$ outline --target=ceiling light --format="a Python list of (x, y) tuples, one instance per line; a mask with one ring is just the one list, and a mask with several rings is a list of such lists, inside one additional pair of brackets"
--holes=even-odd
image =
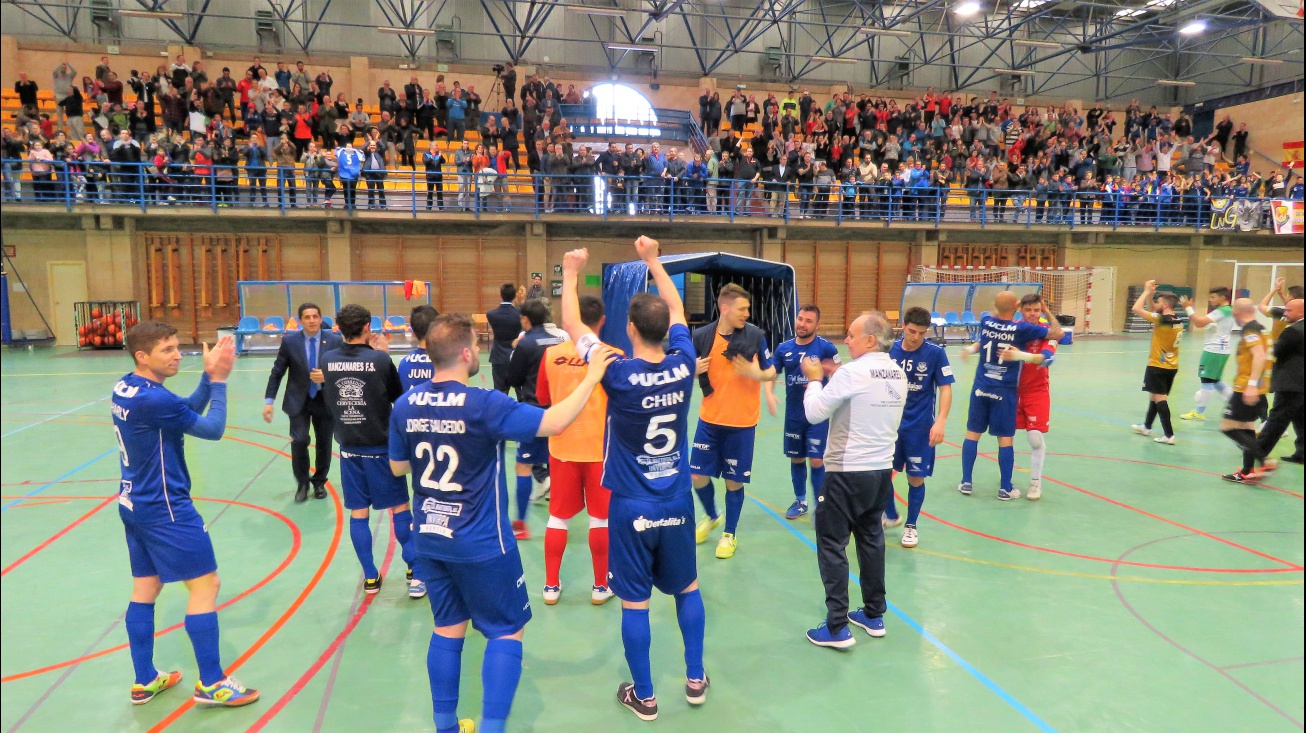
[(184, 19), (184, 14), (179, 12), (124, 9), (118, 11), (120, 16), (142, 18), (165, 20), (177, 20)]
[(611, 43), (603, 43), (604, 48), (609, 51), (619, 51), (642, 52), (655, 53), (660, 49), (656, 46), (652, 45), (633, 44)]
[(875, 28), (873, 27), (863, 27), (858, 29), (860, 33), (868, 35), (876, 35), (908, 38), (913, 35), (911, 32), (904, 30)]
[(408, 28), (383, 26), (375, 28), (379, 32), (388, 34), (403, 35), (426, 36), (436, 36), (436, 31), (432, 29)]
[(1011, 7), (1016, 10), (1031, 10), (1039, 7), (1051, 1), (1052, 0), (1020, 0)]
[(1012, 75), (1027, 76), (1033, 76), (1036, 72), (1030, 69), (992, 69), (995, 73)]
[(825, 56), (813, 56), (809, 58), (812, 62), (834, 64), (854, 64), (858, 62), (853, 58), (848, 58)]
[(1164, 79), (1158, 79), (1156, 83), (1159, 85), (1170, 86), (1177, 86), (1188, 87), (1197, 86), (1195, 81)]
[(1254, 57), (1244, 57), (1238, 60), (1244, 63), (1251, 64), (1276, 65), (1286, 63), (1281, 59), (1262, 58)]
[(1196, 19), (1179, 28), (1178, 32), (1184, 35), (1196, 35), (1201, 33), (1207, 29), (1207, 21), (1200, 19)]
[(1047, 41), (1020, 39), (1014, 39), (1010, 42), (1013, 46), (1017, 46), (1038, 48), (1061, 49), (1063, 44)]
[(610, 7), (596, 7), (569, 5), (564, 7), (569, 11), (589, 15), (613, 17), (625, 17), (626, 11), (620, 8)]
[(981, 11), (983, 6), (977, 0), (966, 0), (953, 8), (954, 13), (963, 17), (973, 16)]

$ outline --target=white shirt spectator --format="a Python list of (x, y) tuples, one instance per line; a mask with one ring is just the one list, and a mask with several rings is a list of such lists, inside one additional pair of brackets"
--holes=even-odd
[(824, 458), (826, 471), (843, 472), (891, 469), (899, 427), (908, 392), (906, 375), (885, 351), (873, 351), (839, 368), (824, 387), (818, 382), (809, 383), (804, 395), (804, 410), (809, 423), (815, 424), (828, 419), (830, 423)]

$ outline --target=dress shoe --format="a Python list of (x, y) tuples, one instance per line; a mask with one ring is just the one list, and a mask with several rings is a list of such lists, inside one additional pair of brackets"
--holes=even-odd
[(328, 494), (324, 484), (315, 484), (313, 488), (313, 495), (315, 499), (325, 499)]
[(295, 503), (301, 503), (306, 501), (308, 497), (309, 484), (304, 483), (299, 485), (295, 494), (294, 499)]

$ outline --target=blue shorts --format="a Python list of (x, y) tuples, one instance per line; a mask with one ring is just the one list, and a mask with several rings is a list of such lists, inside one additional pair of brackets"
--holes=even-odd
[(417, 557), (413, 565), (414, 577), (426, 584), (436, 627), (452, 626), (470, 620), (474, 628), (488, 639), (510, 636), (521, 630), (532, 618), (524, 572), (519, 552), (515, 546), (507, 554), (480, 562), (448, 561), (422, 556)]
[(408, 485), (404, 477), (394, 476), (390, 468), (388, 454), (384, 453), (374, 455), (354, 452), (343, 447), (340, 452), (341, 478), (344, 506), (350, 510), (368, 509), (384, 510), (410, 503)]
[(609, 569), (610, 587), (622, 601), (640, 602), (649, 600), (653, 587), (664, 593), (672, 595), (683, 592), (697, 577), (693, 502), (690, 493), (686, 492), (683, 497), (667, 502), (644, 501), (612, 495), (609, 507)]
[(935, 447), (930, 445), (929, 433), (932, 425), (927, 425), (922, 428), (900, 430), (896, 443), (893, 470), (905, 473), (910, 477), (922, 478), (931, 476), (935, 459)]
[(140, 525), (124, 519), (124, 526), (132, 576), (136, 578), (158, 577), (161, 582), (167, 583), (191, 580), (216, 572), (217, 564), (211, 539), (202, 520), (190, 522), (153, 525)]
[(829, 424), (828, 420), (812, 425), (801, 417), (787, 418), (784, 427), (784, 452), (787, 457), (796, 458), (822, 459), (828, 432)]
[(532, 465), (541, 464), (547, 465), (549, 461), (548, 439), (538, 437), (532, 440), (518, 443), (516, 457), (516, 462), (520, 464), (528, 464)]
[(998, 438), (1014, 437), (1016, 431), (1017, 393), (1015, 389), (986, 387), (972, 387), (967, 424), (967, 431), (981, 434), (986, 432)]
[(700, 419), (696, 429), (690, 459), (690, 469), (693, 474), (712, 477), (719, 477), (742, 484), (750, 483), (756, 427), (734, 428), (711, 424)]

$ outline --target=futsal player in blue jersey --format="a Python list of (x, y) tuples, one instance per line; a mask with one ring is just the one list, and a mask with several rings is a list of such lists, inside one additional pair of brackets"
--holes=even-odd
[(404, 391), (431, 379), (433, 372), (430, 360), (426, 350), (426, 338), (431, 324), (438, 315), (438, 311), (432, 306), (424, 304), (412, 309), (409, 320), (410, 327), (418, 345), (401, 359), (397, 368)]
[(134, 586), (124, 621), (136, 678), (131, 690), (132, 704), (144, 704), (181, 681), (181, 671), (159, 672), (154, 665), (155, 602), (165, 583), (183, 582), (189, 593), (185, 625), (200, 671), (193, 698), (200, 705), (237, 707), (255, 702), (260, 694), (224, 673), (220, 658), (216, 599), (220, 586), (214, 549), (203, 519), (190, 500), (191, 481), (184, 454), (184, 435), (210, 440), (220, 440), (225, 430), (227, 392), (225, 384), (235, 362), (234, 339), (224, 336), (213, 349), (204, 348), (204, 373), (196, 390), (185, 400), (164, 387), (164, 381), (178, 373), (182, 359), (175, 327), (161, 322), (143, 322), (129, 329), (124, 340), (136, 369), (120, 379), (113, 388), (112, 410), (121, 463), (119, 514), (124, 526)]
[[(503, 467), (505, 440), (522, 441), (558, 435), (578, 417), (604, 372), (613, 352), (599, 347), (576, 391), (546, 410), (516, 401), (501, 392), (468, 386), (468, 380), (480, 370), (479, 348), (471, 318), (455, 312), (436, 317), (427, 334), (427, 350), (434, 372), (431, 380), (408, 391), (395, 404), (390, 423), (389, 452), (392, 472), (397, 476), (413, 473), (415, 576), (428, 587), (435, 627), (428, 646), (427, 663), (437, 733), (503, 733), (522, 670), (522, 637), (531, 613), (521, 558), (509, 523), (507, 489), (498, 479)], [(469, 622), (488, 639), (482, 665), (483, 702), (481, 727), (457, 717), (462, 650)]]
[[(966, 437), (962, 449), (962, 480), (957, 489), (964, 495), (972, 494), (972, 474), (978, 451), (978, 441), (985, 430), (998, 439), (998, 458), (1001, 482), (997, 497), (1003, 501), (1021, 497), (1020, 492), (1013, 487), (1014, 453), (1013, 443), (1017, 419), (1017, 389), (1021, 364), (1034, 356), (1018, 351), (1018, 345), (1042, 339), (1057, 340), (1064, 334), (1055, 319), (1047, 326), (1014, 319), (1020, 298), (1012, 291), (1003, 291), (995, 297), (994, 312), (980, 318), (979, 340), (962, 352), (964, 358), (969, 353), (979, 353), (979, 358), (969, 406)], [(1005, 358), (1002, 353), (1009, 350), (1014, 352)]]
[[(645, 721), (658, 716), (650, 662), (651, 632), (648, 609), (653, 588), (674, 597), (683, 640), (686, 669), (685, 697), (691, 705), (704, 704), (709, 683), (703, 664), (705, 612), (697, 581), (692, 480), (689, 472), (687, 432), (689, 401), (697, 363), (678, 290), (658, 258), (658, 242), (642, 236), (634, 243), (638, 255), (648, 268), (659, 294), (641, 293), (631, 298), (627, 335), (632, 345), (631, 357), (616, 359), (602, 381), (608, 401), (602, 485), (612, 490), (609, 511), (609, 561), (610, 587), (622, 601), (622, 641), (633, 682), (622, 683), (617, 690), (617, 701)], [(578, 353), (592, 362), (604, 347), (581, 319), (576, 280), (589, 257), (586, 249), (566, 253), (563, 265), (562, 324), (577, 346)]]
[[(791, 461), (791, 478), (796, 499), (786, 512), (786, 519), (794, 520), (808, 513), (806, 492), (810, 462), (813, 501), (819, 501), (824, 472), (823, 458), (828, 429), (828, 421), (812, 424), (807, 421), (803, 405), (803, 397), (808, 381), (801, 367), (804, 358), (814, 358), (820, 361), (826, 376), (822, 384), (828, 383), (828, 378), (838, 367), (840, 360), (838, 349), (834, 344), (816, 334), (821, 316), (819, 308), (811, 303), (800, 307), (795, 323), (795, 337), (779, 345), (775, 352), (775, 364), (785, 374), (785, 419), (783, 449)], [(772, 415), (776, 415), (775, 382), (766, 382), (765, 394), (768, 410)]]
[[(946, 423), (952, 401), (952, 385), (955, 379), (944, 348), (925, 339), (931, 328), (931, 313), (923, 308), (911, 307), (903, 315), (903, 337), (895, 342), (890, 351), (890, 358), (900, 366), (906, 375), (908, 393), (898, 434), (893, 465), (895, 471), (906, 474), (908, 483), (908, 509), (900, 545), (910, 548), (918, 544), (917, 522), (925, 497), (925, 479), (932, 475), (936, 446), (944, 441)], [(885, 527), (895, 527), (903, 523), (890, 491), (884, 515)]]

